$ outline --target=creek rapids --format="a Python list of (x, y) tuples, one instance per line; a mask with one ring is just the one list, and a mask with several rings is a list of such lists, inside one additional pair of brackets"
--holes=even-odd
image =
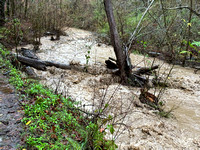
[[(61, 36), (60, 41), (50, 41), (50, 37), (42, 37), (40, 49), (37, 54), (41, 60), (47, 60), (67, 64), (82, 65), (86, 65), (86, 56), (90, 56), (88, 66), (88, 72), (73, 70), (64, 70), (53, 67), (50, 67), (45, 71), (34, 70), (41, 78), (40, 82), (48, 87), (74, 99), (81, 102), (81, 108), (93, 111), (103, 103), (109, 103), (109, 108), (105, 113), (117, 116), (115, 120), (115, 131), (113, 135), (107, 135), (107, 138), (115, 138), (119, 150), (148, 149), (188, 149), (195, 150), (200, 149), (200, 70), (195, 74), (193, 68), (186, 68), (176, 65), (174, 67), (167, 81), (168, 86), (162, 94), (161, 100), (165, 102), (165, 110), (169, 110), (172, 109), (173, 116), (169, 118), (163, 118), (153, 112), (156, 111), (144, 106), (139, 100), (140, 88), (136, 87), (126, 86), (121, 85), (117, 82), (119, 79), (108, 72), (105, 65), (105, 61), (110, 57), (115, 58), (113, 47), (102, 43), (99, 43), (96, 36), (91, 32), (79, 29), (71, 28), (66, 28), (67, 36)], [(168, 64), (161, 60), (149, 57), (145, 57), (141, 55), (131, 54), (130, 57), (133, 65), (142, 66), (151, 66), (152, 62), (160, 65), (159, 72), (159, 76), (164, 79), (167, 75), (172, 65)], [(159, 89), (152, 88), (150, 91), (158, 95)], [(31, 45), (27, 45), (26, 48), (31, 48)]]

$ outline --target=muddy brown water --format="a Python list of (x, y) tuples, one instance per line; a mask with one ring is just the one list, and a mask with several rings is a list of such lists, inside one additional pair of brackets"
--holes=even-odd
[[(118, 78), (110, 74), (109, 74), (105, 66), (104, 61), (110, 57), (116, 58), (115, 57), (112, 47), (101, 43), (97, 43), (96, 38), (91, 32), (73, 28), (69, 28), (65, 31), (69, 36), (62, 36), (60, 41), (49, 41), (50, 37), (43, 37), (42, 40), (41, 50), (38, 52), (38, 56), (43, 60), (51, 60), (53, 61), (67, 64), (72, 63), (78, 65), (86, 65), (86, 55), (90, 55), (88, 66), (89, 73), (75, 70), (63, 70), (52, 67), (45, 71), (36, 71), (38, 75), (43, 79), (40, 82), (55, 90), (56, 88), (59, 92), (85, 104), (83, 108), (92, 111), (102, 104), (102, 99), (104, 99), (104, 104), (109, 102), (109, 109), (105, 111), (108, 114), (117, 115), (115, 122), (116, 131), (114, 135), (108, 135), (108, 138), (116, 138), (116, 142), (119, 146), (119, 149), (200, 149), (200, 71), (195, 74), (194, 69), (186, 68), (176, 65), (168, 79), (168, 86), (162, 95), (161, 100), (165, 102), (165, 109), (168, 110), (172, 109), (173, 117), (168, 119), (162, 118), (155, 114), (153, 110), (147, 108), (139, 102), (138, 97), (140, 93), (140, 88), (124, 86), (117, 84)], [(160, 65), (159, 76), (164, 80), (172, 66), (160, 60), (143, 57), (145, 56), (131, 54), (132, 65), (141, 66), (151, 66), (152, 62)], [(151, 91), (158, 94), (159, 90), (151, 89)], [(123, 112), (127, 112), (125, 118)], [(126, 128), (120, 124), (126, 124)], [(27, 47), (31, 47), (29, 44)]]

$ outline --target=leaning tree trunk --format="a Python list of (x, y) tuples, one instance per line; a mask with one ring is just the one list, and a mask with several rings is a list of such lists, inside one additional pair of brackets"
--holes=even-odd
[(122, 80), (122, 82), (127, 82), (127, 78), (130, 74), (130, 68), (127, 67), (127, 63), (126, 58), (127, 57), (124, 51), (123, 50), (117, 29), (116, 23), (114, 17), (111, 1), (112, 0), (104, 0), (104, 4), (106, 13), (107, 16), (110, 29), (111, 41), (114, 48), (115, 53), (117, 60), (117, 64), (119, 68), (120, 72), (120, 76)]
[(5, 0), (0, 0), (0, 26), (3, 26), (5, 22), (5, 9), (4, 11), (5, 5)]

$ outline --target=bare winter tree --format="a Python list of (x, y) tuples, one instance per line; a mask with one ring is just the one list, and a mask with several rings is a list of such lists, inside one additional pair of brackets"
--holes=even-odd
[(3, 26), (5, 22), (5, 12), (4, 7), (5, 9), (4, 5), (5, 7), (5, 0), (0, 0), (0, 26)]
[(119, 68), (120, 73), (120, 77), (121, 77), (123, 83), (126, 83), (128, 78), (129, 77), (131, 72), (131, 68), (130, 65), (127, 64), (127, 57), (129, 57), (127, 53), (126, 54), (124, 49), (123, 51), (123, 49), (119, 35), (117, 28), (117, 27), (114, 16), (112, 7), (111, 0), (104, 0), (104, 4), (106, 13), (107, 16), (110, 29), (110, 33), (112, 45), (114, 48), (115, 53), (117, 60), (117, 64)]

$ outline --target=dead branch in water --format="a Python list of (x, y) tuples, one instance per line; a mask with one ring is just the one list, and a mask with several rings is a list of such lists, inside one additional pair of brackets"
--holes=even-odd
[(51, 61), (43, 61), (38, 59), (34, 59), (19, 55), (18, 56), (18, 57), (14, 55), (12, 55), (12, 57), (16, 57), (18, 61), (22, 63), (24, 65), (32, 67), (38, 70), (40, 70), (44, 71), (48, 68), (46, 67), (51, 67), (53, 66), (57, 68), (66, 69), (74, 69), (79, 70), (84, 68), (80, 66), (76, 66), (68, 64), (64, 64)]
[[(158, 69), (159, 65), (154, 65), (156, 66), (148, 67), (142, 67), (137, 70), (132, 72), (133, 74), (138, 75), (145, 74), (150, 72), (156, 69)], [(113, 69), (111, 70), (115, 69), (114, 70), (118, 69), (118, 67), (116, 63), (116, 60), (110, 57), (109, 58), (109, 59), (105, 61), (106, 65), (108, 69)]]
[(43, 61), (39, 60), (26, 57), (18, 55), (17, 60), (23, 64), (27, 66), (30, 66), (36, 69), (44, 71), (46, 70), (46, 66), (47, 66), (45, 61)]
[(154, 65), (156, 66), (148, 67), (142, 67), (138, 69), (138, 70), (133, 72), (133, 74), (140, 75), (141, 74), (145, 74), (150, 72), (156, 69), (158, 69), (159, 65)]

